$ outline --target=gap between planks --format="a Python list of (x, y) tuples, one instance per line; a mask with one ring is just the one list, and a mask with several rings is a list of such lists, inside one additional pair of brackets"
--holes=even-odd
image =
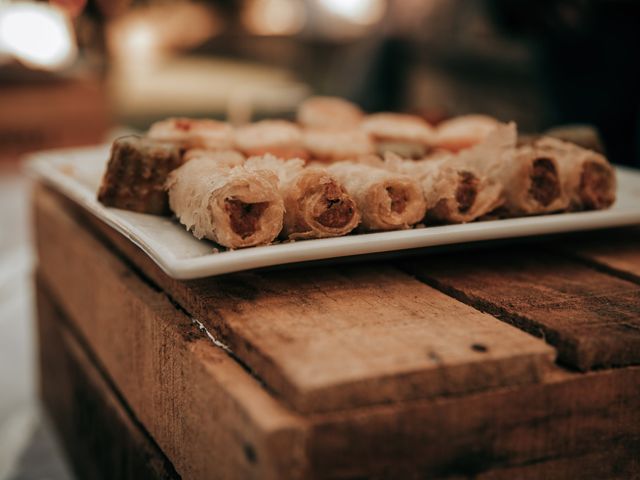
[(598, 268), (559, 252), (542, 249), (526, 249), (521, 247), (487, 251), (483, 251), (481, 255), (470, 253), (438, 257), (425, 257), (397, 263), (404, 271), (471, 306), (490, 313), (497, 318), (542, 338), (558, 350), (560, 363), (569, 367), (584, 370), (640, 364), (640, 285), (605, 272)]

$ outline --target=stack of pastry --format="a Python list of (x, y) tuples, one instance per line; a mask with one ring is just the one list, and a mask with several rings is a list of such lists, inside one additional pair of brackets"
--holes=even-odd
[(485, 218), (508, 217), (607, 208), (615, 201), (615, 172), (603, 155), (556, 138), (542, 137), (519, 143), (515, 125), (480, 115), (459, 116), (433, 127), (418, 116), (394, 113), (365, 114), (355, 105), (339, 98), (313, 97), (299, 107), (297, 121), (267, 120), (236, 128), (220, 121), (174, 118), (153, 124), (146, 136), (116, 139), (98, 197), (104, 205), (145, 213), (165, 214), (169, 211), (198, 238), (207, 238), (230, 249), (269, 244), (279, 237), (292, 240), (342, 236), (354, 231), (365, 232), (411, 228), (419, 223), (463, 223)]

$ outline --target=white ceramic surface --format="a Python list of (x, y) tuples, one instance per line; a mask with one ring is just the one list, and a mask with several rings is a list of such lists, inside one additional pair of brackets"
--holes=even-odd
[(467, 224), (419, 228), (410, 230), (351, 235), (336, 238), (300, 241), (216, 253), (214, 243), (196, 239), (174, 220), (105, 207), (96, 200), (96, 192), (108, 156), (109, 146), (104, 146), (50, 151), (34, 154), (26, 161), (27, 171), (63, 193), (130, 239), (144, 251), (170, 276), (179, 279), (192, 279), (257, 268), (308, 261), (474, 242), (580, 231), (640, 224), (640, 171), (618, 167), (618, 200), (611, 209), (601, 211), (570, 213), (478, 222)]

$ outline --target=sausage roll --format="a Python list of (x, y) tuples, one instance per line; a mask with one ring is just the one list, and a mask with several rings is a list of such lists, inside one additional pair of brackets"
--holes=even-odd
[(443, 223), (463, 223), (470, 222), (496, 209), (502, 202), (502, 187), (487, 177), (481, 174), (475, 166), (461, 163), (452, 155), (432, 160), (422, 160), (418, 161), (404, 160), (392, 154), (387, 154), (385, 158), (385, 167), (391, 170), (401, 172), (419, 180), (421, 185), (427, 208), (427, 220)]
[(232, 149), (233, 145), (233, 128), (227, 123), (209, 119), (169, 118), (152, 124), (147, 134), (149, 138), (159, 141), (176, 144), (184, 151), (193, 148), (216, 150)]
[(248, 170), (265, 169), (273, 171), (278, 176), (280, 193), (284, 201), (285, 211), (282, 236), (292, 239), (321, 238), (345, 235), (358, 225), (360, 216), (355, 202), (335, 177), (322, 168), (314, 167), (304, 167), (304, 162), (300, 159), (282, 160), (271, 155), (250, 158), (245, 165)]
[(197, 239), (207, 238), (228, 248), (240, 248), (268, 244), (276, 238), (282, 229), (284, 209), (283, 201), (277, 190), (277, 178), (273, 172), (263, 170), (259, 171), (250, 171), (242, 166), (231, 168), (206, 157), (200, 157), (191, 160), (170, 174), (166, 187), (168, 190), (170, 207), (184, 226), (193, 233)]
[(344, 185), (346, 190), (354, 199), (361, 214), (361, 229), (366, 231), (403, 229), (408, 228), (424, 219), (426, 207), (420, 186), (417, 181), (406, 175), (367, 165), (348, 162), (338, 162), (327, 167), (328, 171), (333, 175)]
[(534, 143), (534, 148), (541, 157), (545, 156), (555, 158), (559, 168), (558, 172), (564, 192), (568, 199), (570, 210), (591, 210), (609, 208), (616, 200), (616, 179), (614, 169), (604, 156), (594, 151), (585, 149), (571, 143), (548, 137), (542, 137)]
[(304, 128), (319, 129), (333, 129), (356, 128), (363, 117), (363, 113), (359, 107), (351, 102), (337, 97), (327, 97), (318, 96), (311, 97), (300, 104), (297, 113), (297, 120)]
[(377, 151), (381, 156), (388, 152), (392, 152), (404, 158), (422, 158), (427, 154), (433, 142), (434, 133), (432, 127), (421, 118), (412, 115), (393, 113), (379, 113), (366, 116), (360, 127), (371, 137), (376, 146)]
[(487, 137), (501, 122), (489, 116), (476, 114), (455, 117), (439, 124), (435, 131), (434, 140), (435, 147), (455, 152), (471, 147), (479, 143)]
[(312, 160), (328, 163), (336, 161), (340, 161), (371, 154), (374, 152), (374, 146), (367, 134), (359, 129), (331, 130), (310, 129), (305, 131), (303, 136), (304, 146), (308, 151)]
[(269, 153), (281, 158), (307, 158), (308, 154), (303, 145), (301, 129), (294, 123), (284, 120), (264, 120), (255, 123), (236, 128), (235, 133), (235, 144), (236, 148), (248, 156), (254, 156), (263, 155)]
[(503, 187), (503, 196), (504, 202), (500, 210), (500, 216), (514, 216), (531, 215), (561, 211), (568, 207), (568, 198), (564, 193), (560, 176), (557, 156), (538, 151), (532, 144), (517, 146), (517, 133), (515, 123), (500, 124), (481, 142), (472, 148), (459, 152), (459, 162), (478, 165), (479, 171)]

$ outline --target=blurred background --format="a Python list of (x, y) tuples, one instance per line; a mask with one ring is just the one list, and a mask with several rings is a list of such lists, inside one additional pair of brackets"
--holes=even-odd
[(181, 1), (139, 0), (64, 0), (11, 2), (0, 0), (0, 478), (71, 478), (38, 408), (34, 392), (30, 275), (34, 261), (29, 245), (29, 183), (19, 172), (19, 158), (35, 150), (102, 143), (124, 129), (145, 129), (153, 121), (172, 115), (224, 118), (236, 124), (271, 116), (292, 117), (297, 104), (310, 94), (337, 95), (350, 99), (369, 111), (391, 110), (417, 113), (433, 123), (457, 114), (482, 113), (517, 122), (521, 131), (532, 132), (563, 124), (584, 124), (596, 127), (612, 162), (640, 166), (640, 2), (634, 0), (240, 0)]

